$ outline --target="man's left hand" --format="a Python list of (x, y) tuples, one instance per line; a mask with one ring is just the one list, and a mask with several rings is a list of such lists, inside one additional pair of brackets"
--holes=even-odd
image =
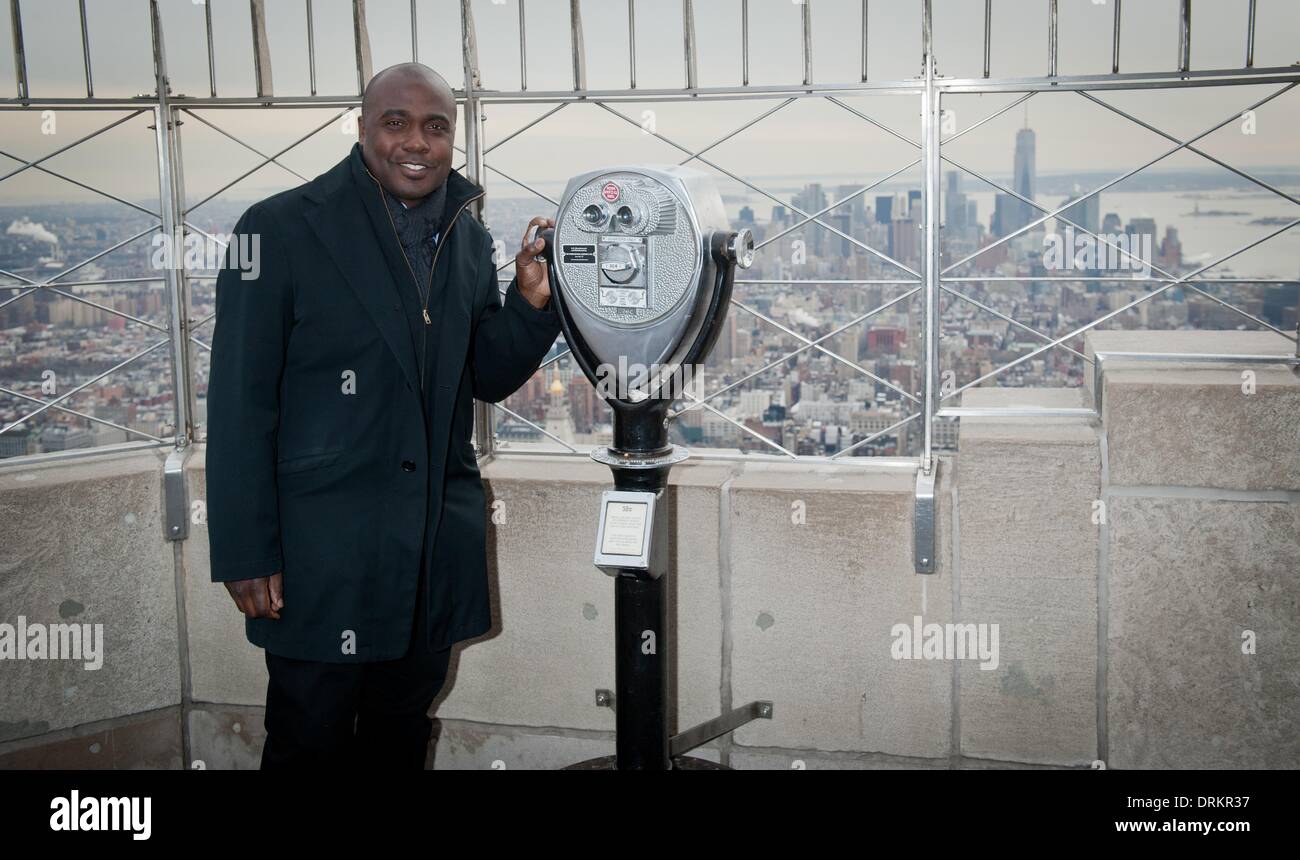
[(535, 225), (538, 231), (555, 225), (554, 219), (538, 216), (530, 220), (521, 242), (521, 247), (516, 256), (517, 285), (520, 293), (533, 307), (540, 309), (545, 306), (551, 294), (546, 264), (535, 259), (535, 255), (541, 253), (546, 243), (539, 237), (530, 245), (527, 238)]

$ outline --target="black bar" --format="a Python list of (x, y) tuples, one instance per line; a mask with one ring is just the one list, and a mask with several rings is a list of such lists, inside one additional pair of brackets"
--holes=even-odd
[[(666, 626), (667, 617), (664, 596), (665, 577), (648, 579), (621, 573), (615, 582), (616, 646), (616, 767), (621, 770), (667, 770), (671, 768), (667, 719), (668, 675), (666, 668), (669, 653)], [(656, 521), (655, 534), (663, 536), (662, 524)], [(656, 520), (660, 519), (661, 505), (656, 505)]]

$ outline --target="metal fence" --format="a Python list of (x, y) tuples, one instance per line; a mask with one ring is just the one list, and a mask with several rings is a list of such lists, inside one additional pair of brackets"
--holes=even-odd
[[(1178, 287), (1240, 315), (1247, 322), (1295, 342), (1297, 337), (1205, 290), (1205, 272), (1300, 223), (1293, 219), (1255, 241), (1179, 276), (1150, 261), (1149, 292), (1061, 336), (1049, 335), (966, 294), (962, 284), (991, 281), (1045, 281), (1043, 277), (992, 277), (961, 274), (965, 264), (1053, 218), (1135, 260), (1136, 256), (1070, 219), (1067, 211), (1176, 153), (1191, 152), (1294, 204), (1300, 199), (1194, 145), (1240, 116), (1241, 110), (1184, 140), (1103, 99), (1104, 91), (1258, 85), (1277, 87), (1242, 110), (1260, 107), (1300, 84), (1300, 66), (1254, 67), (1256, 1), (1250, 0), (1240, 67), (1199, 71), (1191, 68), (1192, 0), (1175, 3), (1179, 54), (1168, 71), (1125, 72), (1120, 70), (1122, 0), (1113, 0), (1112, 64), (1108, 72), (1058, 76), (1058, 2), (1047, 0), (1047, 67), (1039, 77), (992, 77), (992, 31), (999, 4), (983, 2), (983, 76), (971, 78), (942, 77), (935, 58), (932, 0), (918, 0), (921, 22), (920, 75), (881, 81), (868, 76), (868, 0), (862, 0), (859, 80), (828, 82), (813, 80), (812, 0), (799, 1), (801, 79), (782, 85), (750, 84), (750, 1), (740, 0), (741, 86), (699, 86), (695, 2), (682, 0), (684, 89), (637, 86), (636, 27), (650, 4), (627, 0), (628, 86), (617, 89), (588, 89), (581, 0), (568, 2), (572, 88), (538, 92), (527, 87), (528, 34), (524, 0), (517, 0), (520, 70), (517, 89), (488, 88), (480, 73), (472, 3), (459, 0), (463, 80), (456, 94), (464, 110), (464, 170), (469, 179), (489, 187), (499, 179), (516, 184), (552, 207), (558, 202), (535, 188), (535, 178), (507, 175), (490, 161), (493, 151), (573, 104), (594, 106), (641, 132), (645, 128), (623, 108), (631, 103), (760, 99), (777, 102), (703, 148), (694, 148), (657, 131), (648, 132), (681, 153), (680, 164), (698, 164), (795, 213), (795, 225), (763, 238), (760, 248), (811, 224), (896, 269), (897, 277), (836, 281), (850, 287), (871, 285), (896, 290), (896, 295), (824, 335), (810, 338), (735, 297), (732, 313), (747, 315), (793, 339), (799, 345), (763, 367), (701, 396), (688, 395), (671, 416), (701, 409), (719, 417), (779, 460), (804, 457), (719, 410), (712, 401), (802, 353), (812, 350), (886, 388), (907, 409), (899, 421), (817, 460), (842, 462), (877, 439), (916, 422), (920, 438), (917, 456), (893, 458), (890, 465), (919, 471), (918, 495), (932, 492), (938, 422), (990, 412), (953, 405), (961, 394), (1053, 349), (1064, 350), (1096, 370), (1105, 356), (1088, 357), (1070, 344), (1085, 332)], [(211, 6), (205, 5), (208, 95), (178, 97), (171, 90), (158, 0), (147, 1), (156, 91), (128, 99), (95, 96), (85, 0), (78, 1), (85, 96), (43, 99), (29, 94), (20, 0), (10, 0), (17, 95), (0, 101), (0, 110), (120, 111), (125, 115), (45, 155), (0, 174), (0, 182), (29, 169), (56, 176), (155, 219), (156, 224), (48, 277), (32, 278), (0, 270), (12, 283), (0, 285), (1, 308), (40, 290), (92, 306), (157, 331), (159, 340), (99, 375), (48, 401), (0, 385), (0, 392), (33, 404), (31, 411), (0, 429), (0, 435), (51, 409), (107, 425), (181, 452), (196, 438), (194, 372), (197, 352), (211, 349), (200, 335), (213, 316), (191, 316), (191, 288), (208, 279), (174, 267), (149, 280), (164, 284), (169, 305), (166, 326), (139, 318), (69, 292), (81, 267), (153, 232), (218, 240), (191, 222), (191, 213), (268, 163), (285, 167), (280, 158), (360, 105), (359, 90), (372, 73), (365, 0), (350, 0), (358, 94), (319, 95), (312, 0), (303, 0), (308, 24), (305, 34), (311, 95), (276, 96), (271, 85), (271, 59), (263, 0), (248, 0), (256, 95), (223, 97), (217, 91)], [(1053, 210), (954, 159), (945, 146), (1044, 92), (1073, 94), (1166, 139), (1169, 149)], [(816, 211), (807, 211), (722, 164), (710, 151), (802, 99), (820, 99), (915, 149), (915, 158)], [(63, 175), (44, 165), (51, 158), (142, 114), (152, 119), (160, 194), (156, 211)], [(163, 438), (70, 408), (64, 401), (101, 379), (165, 347), (169, 358), (175, 434)], [(946, 266), (939, 183), (944, 162), (1040, 213), (1028, 223)], [(911, 266), (833, 225), (830, 213), (909, 170), (921, 171), (921, 265)], [(945, 301), (972, 306), (1039, 341), (1042, 345), (959, 386), (942, 386), (940, 345)], [(912, 391), (835, 352), (827, 342), (904, 301), (920, 305), (921, 380)], [(257, 155), (259, 163), (201, 200), (187, 206), (180, 124), (188, 119), (203, 124)], [(329, 108), (330, 118), (276, 152), (264, 152), (221, 127), (220, 110), (255, 108)], [(973, 92), (1020, 95), (974, 124), (943, 134), (944, 99)], [(913, 98), (922, 116), (916, 133), (893, 127), (845, 100), (853, 95)], [(542, 115), (488, 145), (485, 140), (484, 106), (493, 104), (551, 105)], [(481, 456), (495, 451), (494, 411), (509, 415), (576, 454), (578, 449), (503, 404), (476, 404), (475, 437)], [(1000, 415), (1066, 416), (1096, 415), (1095, 408), (995, 410)], [(416, 16), (428, 7), (411, 0), (411, 59), (419, 59)], [(1295, 355), (1213, 357), (1248, 362), (1297, 362)], [(737, 284), (814, 284), (828, 281), (738, 279)], [(1138, 357), (1204, 361), (1207, 357), (1146, 353)], [(543, 367), (567, 358), (567, 349), (549, 356)], [(507, 284), (512, 260), (499, 268), (500, 281)]]

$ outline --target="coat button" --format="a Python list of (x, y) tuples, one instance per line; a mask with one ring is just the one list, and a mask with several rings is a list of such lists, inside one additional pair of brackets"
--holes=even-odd
[(408, 460), (404, 460), (401, 465), (402, 469), (407, 472), (414, 472), (416, 469), (416, 465), (414, 461)]

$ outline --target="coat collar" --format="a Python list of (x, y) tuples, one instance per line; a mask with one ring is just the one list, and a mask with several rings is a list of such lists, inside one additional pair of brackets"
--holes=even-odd
[[(354, 160), (365, 169), (358, 143), (339, 163), (304, 186), (303, 196), (316, 204), (308, 208), (303, 216), (387, 342), (413, 389), (420, 390), (417, 350), (404, 316), (393, 312), (404, 300), (394, 279), (394, 260), (400, 260), (400, 247), (390, 230), (376, 230), (372, 225), (372, 206), (384, 219), (384, 202), (374, 187), (368, 195), (354, 175)], [(443, 232), (451, 230), (452, 223), (466, 202), (484, 193), (478, 186), (451, 170), (448, 175), (447, 198)], [(440, 266), (442, 272), (436, 271), (429, 313), (436, 313), (442, 308), (447, 266)], [(434, 348), (439, 348), (449, 339), (446, 331), (437, 336), (429, 332)], [(452, 324), (445, 313), (440, 313), (440, 329)], [(432, 394), (440, 380), (426, 380), (426, 386)], [(457, 316), (454, 325), (460, 325), (465, 321)], [(358, 240), (370, 236), (372, 241)]]

